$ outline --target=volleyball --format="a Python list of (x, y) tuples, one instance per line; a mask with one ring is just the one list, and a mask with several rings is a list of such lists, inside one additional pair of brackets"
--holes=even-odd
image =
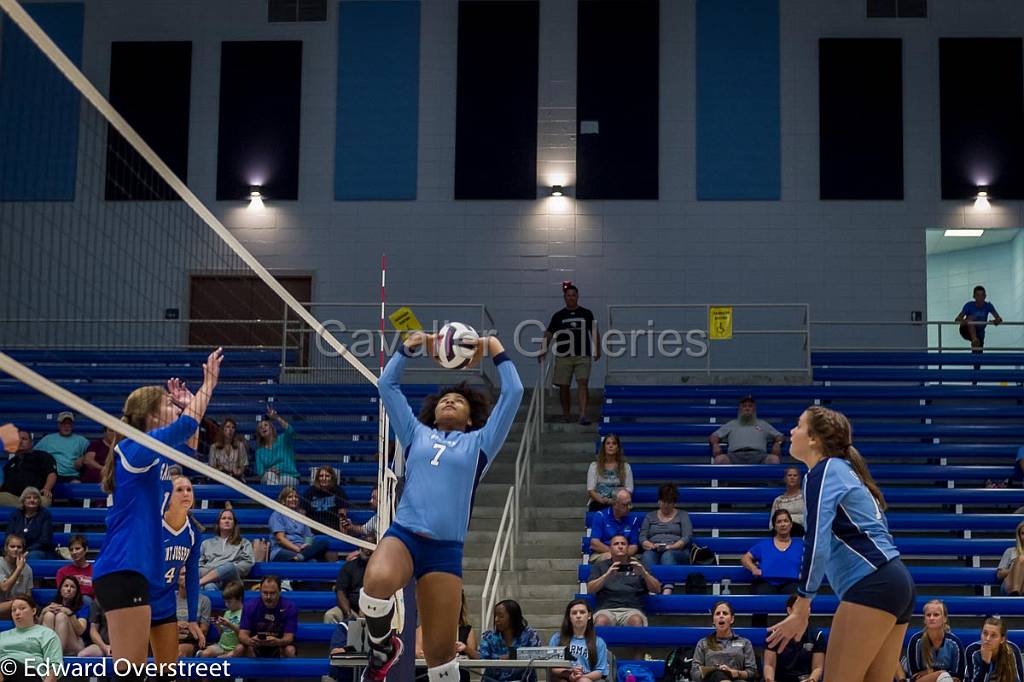
[(475, 329), (463, 323), (457, 322), (449, 322), (440, 329), (436, 337), (435, 346), (435, 354), (437, 362), (443, 367), (450, 369), (461, 369), (467, 367), (473, 360), (476, 354), (479, 337)]

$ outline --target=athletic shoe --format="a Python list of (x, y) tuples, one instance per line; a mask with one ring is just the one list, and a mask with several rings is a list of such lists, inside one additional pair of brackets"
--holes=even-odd
[(400, 637), (393, 633), (391, 640), (391, 653), (382, 659), (385, 653), (374, 650), (372, 646), (369, 655), (369, 662), (362, 676), (362, 682), (383, 682), (386, 678), (388, 673), (401, 656), (403, 649), (403, 643)]

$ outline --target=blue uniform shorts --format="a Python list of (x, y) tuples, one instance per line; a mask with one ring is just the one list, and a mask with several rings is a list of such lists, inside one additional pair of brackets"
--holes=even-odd
[(418, 579), (431, 572), (442, 572), (452, 574), (461, 578), (462, 574), (463, 543), (456, 541), (444, 541), (432, 539), (415, 533), (398, 524), (393, 523), (383, 537), (394, 537), (403, 543), (410, 553), (414, 566), (414, 577)]

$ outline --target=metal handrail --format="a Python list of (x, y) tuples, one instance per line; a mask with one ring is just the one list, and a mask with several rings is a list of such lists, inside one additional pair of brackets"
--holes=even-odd
[(530, 493), (531, 459), (533, 452), (541, 450), (541, 437), (544, 421), (544, 392), (551, 363), (541, 363), (538, 382), (530, 399), (522, 436), (515, 460), (513, 483), (509, 488), (497, 531), (481, 596), (481, 623), (489, 622), (489, 616), (497, 602), (498, 589), (501, 583), (501, 574), (508, 558), (509, 569), (515, 569), (515, 544), (520, 536), (520, 511), (522, 507), (521, 493), (525, 488), (526, 496)]
[[(948, 326), (959, 327), (963, 325), (974, 326), (982, 326), (1011, 327), (1024, 326), (1024, 321), (1016, 320), (1003, 320), (998, 326), (990, 321), (986, 322), (968, 321), (960, 322), (944, 319), (943, 320), (897, 321), (882, 321), (876, 320), (862, 321), (840, 320), (812, 320), (810, 324), (814, 327), (878, 327), (919, 328), (926, 332), (930, 327), (935, 327), (937, 334), (937, 345), (932, 345), (927, 342), (923, 345), (897, 346), (815, 346), (814, 351), (930, 351), (956, 351), (969, 352), (970, 348), (958, 333), (953, 337), (958, 345), (943, 345), (943, 328)], [(985, 346), (984, 352), (1001, 351), (1019, 352), (1024, 350), (1024, 345), (1011, 346)]]

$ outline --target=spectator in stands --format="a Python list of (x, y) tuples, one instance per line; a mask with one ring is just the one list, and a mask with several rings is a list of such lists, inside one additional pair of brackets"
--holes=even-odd
[(791, 532), (793, 524), (790, 513), (785, 509), (777, 509), (772, 516), (773, 529), (771, 537), (757, 543), (742, 556), (741, 564), (754, 575), (753, 589), (755, 594), (769, 595), (774, 594), (793, 594), (796, 590), (804, 544), (802, 539), (792, 537)]
[(590, 541), (591, 557), (591, 562), (607, 560), (610, 556), (610, 540), (617, 535), (623, 535), (628, 541), (628, 556), (634, 556), (638, 550), (640, 521), (639, 517), (631, 515), (632, 503), (632, 497), (630, 492), (624, 489), (620, 489), (615, 493), (612, 507), (596, 513), (593, 518)]
[[(270, 556), (271, 561), (286, 561), (323, 560), (327, 552), (328, 542), (324, 536), (315, 536), (309, 527), (276, 511), (270, 515), (269, 526), (272, 534), (273, 544)], [(298, 513), (302, 512), (299, 503), (299, 495), (293, 487), (285, 486), (278, 497), (278, 501)]]
[[(0, 662), (13, 661), (16, 665), (14, 670), (9, 669), (9, 662), (2, 665), (2, 679), (17, 682), (39, 678), (27, 674), (26, 665), (30, 664), (35, 668), (43, 664), (48, 664), (54, 668), (63, 664), (63, 657), (60, 640), (54, 631), (36, 623), (38, 607), (29, 593), (19, 593), (12, 599), (11, 617), (14, 622), (14, 628), (0, 633)], [(44, 682), (56, 682), (58, 677), (52, 674), (42, 678)]]
[(661, 584), (641, 563), (630, 557), (625, 536), (618, 534), (610, 539), (610, 559), (591, 564), (587, 592), (594, 595), (597, 610), (593, 618), (596, 626), (622, 626), (645, 627), (648, 622), (643, 610), (648, 593), (657, 593), (661, 591)]
[(89, 441), (80, 435), (73, 433), (74, 423), (74, 414), (69, 411), (58, 413), (57, 421), (58, 425), (58, 431), (47, 435), (38, 442), (37, 448), (52, 455), (57, 465), (58, 482), (80, 482), (80, 470), (82, 466), (82, 459), (89, 445)]
[[(756, 418), (756, 404), (752, 396), (748, 395), (740, 399), (737, 418), (724, 424), (709, 437), (715, 464), (780, 464), (781, 448), (784, 438), (782, 434), (766, 421)], [(727, 444), (727, 453), (722, 452), (720, 443), (724, 440)], [(770, 440), (773, 444), (771, 454), (767, 450), (767, 445)]]
[(1004, 594), (1012, 596), (1017, 596), (1024, 593), (1024, 560), (1019, 560), (1024, 554), (1024, 520), (1017, 525), (1015, 532), (1015, 543), (1005, 550), (997, 567), (997, 579), (1002, 580), (1001, 589)]
[[(780, 653), (768, 647), (764, 650), (763, 675), (765, 682), (821, 682), (823, 676), (826, 647), (826, 641), (823, 633), (819, 630), (808, 628), (800, 638), (790, 641)], [(787, 614), (791, 612), (796, 599), (795, 592), (787, 601)]]
[[(803, 535), (804, 501), (801, 484), (802, 479), (800, 470), (795, 466), (788, 466), (785, 471), (784, 476), (785, 492), (775, 498), (772, 504), (770, 515), (770, 519), (774, 519), (774, 512), (779, 509), (784, 509), (789, 512), (793, 523), (793, 535), (799, 537)], [(770, 521), (770, 529), (774, 523)]]
[(78, 581), (74, 577), (68, 576), (58, 583), (58, 588), (54, 601), (42, 609), (39, 616), (40, 623), (54, 631), (60, 639), (64, 655), (77, 656), (84, 647), (83, 636), (86, 632), (90, 606), (84, 602)]
[(961, 311), (953, 321), (961, 323), (960, 333), (963, 338), (971, 342), (972, 352), (979, 353), (983, 352), (985, 337), (985, 331), (990, 313), (992, 318), (992, 323), (997, 326), (1003, 321), (991, 302), (986, 301), (987, 292), (983, 286), (979, 285), (974, 287), (972, 300), (964, 304)]
[(572, 682), (608, 679), (609, 673), (607, 645), (602, 638), (596, 636), (591, 610), (588, 602), (584, 599), (574, 599), (567, 605), (560, 631), (553, 634), (549, 642), (550, 647), (568, 647), (573, 660), (576, 664), (571, 668), (556, 668), (551, 671), (550, 680), (561, 680)]
[(57, 482), (57, 472), (56, 463), (52, 455), (41, 450), (33, 449), (32, 438), (28, 431), (19, 430), (19, 446), (13, 456), (5, 462), (2, 491), (0, 495), (0, 506), (14, 507), (19, 506), (21, 493), (27, 486), (39, 489), (43, 506), (48, 508), (52, 503), (52, 491)]
[[(659, 508), (647, 514), (639, 530), (639, 542), (643, 552), (641, 559), (648, 571), (653, 571), (654, 566), (690, 564), (688, 547), (693, 533), (692, 525), (687, 512), (676, 508), (677, 490), (673, 484), (667, 483), (659, 488), (658, 496)], [(663, 586), (663, 594), (672, 594), (674, 586), (666, 582)]]
[(26, 553), (30, 561), (53, 558), (53, 539), (52, 516), (49, 510), (42, 507), (40, 491), (33, 487), (26, 487), (20, 495), (21, 503), (11, 516), (8, 526), (8, 532), (19, 534), (24, 537), (26, 544)]
[(83, 483), (99, 484), (102, 479), (102, 469), (111, 449), (116, 444), (117, 433), (111, 429), (106, 428), (102, 437), (91, 441), (87, 447), (82, 459), (81, 479)]
[(735, 619), (733, 608), (728, 601), (720, 601), (715, 604), (712, 613), (715, 631), (699, 641), (694, 649), (691, 679), (697, 682), (721, 682), (727, 680), (753, 680), (757, 673), (757, 666), (752, 644), (748, 639), (737, 635), (731, 630)]
[(97, 600), (93, 600), (89, 612), (90, 636), (93, 643), (79, 653), (79, 657), (109, 657), (111, 653), (111, 647), (109, 641), (109, 634), (105, 612)]
[(378, 501), (378, 490), (375, 486), (372, 490), (369, 503), (370, 507), (374, 512), (371, 516), (364, 524), (360, 525), (352, 524), (347, 515), (342, 519), (341, 526), (343, 532), (354, 535), (358, 537), (376, 536), (377, 515)]
[(234, 510), (225, 507), (219, 515), (215, 535), (203, 541), (200, 548), (199, 570), (200, 574), (200, 585), (210, 589), (222, 588), (236, 582), (241, 583), (251, 570), (254, 563), (254, 551), (251, 541), (241, 536)]
[[(268, 406), (265, 418), (260, 421), (257, 429), (256, 472), (264, 485), (282, 485), (296, 487), (299, 482), (298, 472), (296, 468), (293, 444), (294, 430), (273, 408)], [(276, 421), (283, 430), (279, 435), (271, 421)]]
[(905, 675), (915, 682), (949, 682), (949, 678), (962, 681), (965, 675), (966, 661), (963, 644), (950, 630), (948, 622), (948, 613), (944, 602), (938, 599), (932, 599), (924, 605), (923, 614), (924, 628), (912, 636), (907, 644), (904, 662), (906, 670), (897, 670), (897, 677), (903, 679)]
[[(461, 659), (480, 659), (479, 639), (470, 622), (464, 589), (461, 596), (462, 605), (459, 617), (459, 623), (456, 641), (456, 649), (457, 657)], [(422, 624), (417, 626), (415, 636), (416, 658), (424, 658)], [(428, 671), (426, 667), (416, 666), (417, 681), (427, 680)], [(468, 669), (459, 669), (460, 682), (469, 682), (471, 678)]]
[(562, 287), (565, 307), (553, 315), (545, 332), (541, 352), (537, 359), (542, 362), (549, 348), (553, 342), (555, 359), (552, 383), (558, 387), (564, 421), (571, 423), (571, 383), (575, 375), (580, 413), (579, 424), (586, 425), (590, 423), (587, 417), (588, 397), (588, 385), (591, 369), (592, 360), (599, 360), (601, 351), (597, 325), (592, 311), (578, 305), (579, 293), (577, 287), (570, 282), (563, 282)]
[(199, 651), (205, 649), (206, 643), (205, 638), (209, 631), (212, 604), (210, 598), (200, 592), (196, 612), (196, 621), (199, 626), (202, 636), (197, 639), (189, 630), (189, 612), (186, 585), (186, 571), (184, 565), (178, 573), (178, 592), (176, 598), (176, 613), (178, 629), (178, 657), (192, 657)]
[(215, 621), (220, 631), (221, 635), (218, 642), (208, 646), (199, 653), (199, 657), (231, 658), (244, 656), (245, 648), (239, 641), (240, 626), (244, 597), (244, 585), (240, 582), (230, 582), (223, 588), (222, 595), (225, 606), (225, 611), (223, 615), (216, 617)]
[[(792, 537), (792, 520), (789, 512), (785, 509), (777, 509), (772, 516), (773, 529), (771, 537), (759, 542), (741, 557), (741, 563), (754, 576), (752, 587), (754, 593), (763, 595), (782, 594), (790, 595), (796, 593), (804, 544), (802, 539)], [(758, 628), (767, 627), (768, 621), (767, 613), (753, 613), (750, 626)]]
[(589, 497), (588, 512), (602, 511), (612, 505), (615, 491), (622, 487), (632, 493), (634, 488), (633, 474), (630, 466), (625, 460), (625, 455), (619, 437), (615, 434), (608, 434), (602, 440), (596, 460), (590, 464), (587, 476), (587, 488)]
[[(368, 561), (374, 551), (364, 548), (359, 548), (356, 558), (344, 562), (339, 572), (335, 585), (335, 591), (337, 605), (326, 612), (324, 616), (324, 623), (337, 623), (351, 620), (359, 615), (359, 594), (363, 584), (363, 578)], [(368, 536), (367, 541), (376, 543), (376, 536)]]
[(249, 459), (246, 441), (237, 433), (237, 422), (234, 417), (227, 417), (218, 431), (216, 438), (209, 448), (209, 466), (240, 480), (244, 480), (245, 472)]
[(343, 488), (339, 486), (337, 473), (332, 466), (321, 466), (315, 472), (312, 484), (302, 495), (301, 506), (304, 512), (308, 517), (329, 527), (340, 528), (342, 517), (340, 512), (347, 509), (349, 504)]
[(964, 682), (1021, 682), (1024, 677), (1024, 667), (1020, 650), (1016, 644), (1007, 640), (1007, 629), (1005, 621), (999, 617), (989, 617), (984, 621), (980, 640), (968, 646), (965, 651), (966, 669)]
[(244, 605), (240, 621), (239, 642), (247, 648), (247, 655), (262, 658), (295, 658), (296, 648), (294, 643), (298, 620), (298, 611), (296, 605), (288, 599), (282, 598), (280, 580), (277, 576), (269, 575), (264, 577), (260, 585), (260, 597), (249, 601)]
[(33, 584), (33, 572), (27, 561), (28, 557), (25, 551), (25, 538), (15, 533), (11, 533), (6, 536), (4, 544), (4, 555), (0, 563), (0, 618), (10, 617), (12, 596), (16, 594), (30, 594)]
[(78, 580), (83, 597), (87, 604), (92, 602), (93, 595), (92, 572), (92, 564), (87, 560), (88, 546), (86, 538), (80, 534), (75, 534), (69, 540), (68, 547), (71, 557), (71, 563), (63, 566), (56, 573), (56, 584), (60, 585), (64, 578), (71, 576)]
[[(540, 638), (534, 629), (530, 627), (523, 616), (520, 605), (514, 600), (506, 599), (495, 604), (493, 611), (493, 629), (485, 631), (480, 641), (479, 658), (486, 660), (509, 660), (511, 650), (523, 647), (541, 646)], [(537, 682), (535, 670), (520, 668), (486, 668), (483, 674), (483, 682), (506, 682), (512, 680), (527, 682)]]

